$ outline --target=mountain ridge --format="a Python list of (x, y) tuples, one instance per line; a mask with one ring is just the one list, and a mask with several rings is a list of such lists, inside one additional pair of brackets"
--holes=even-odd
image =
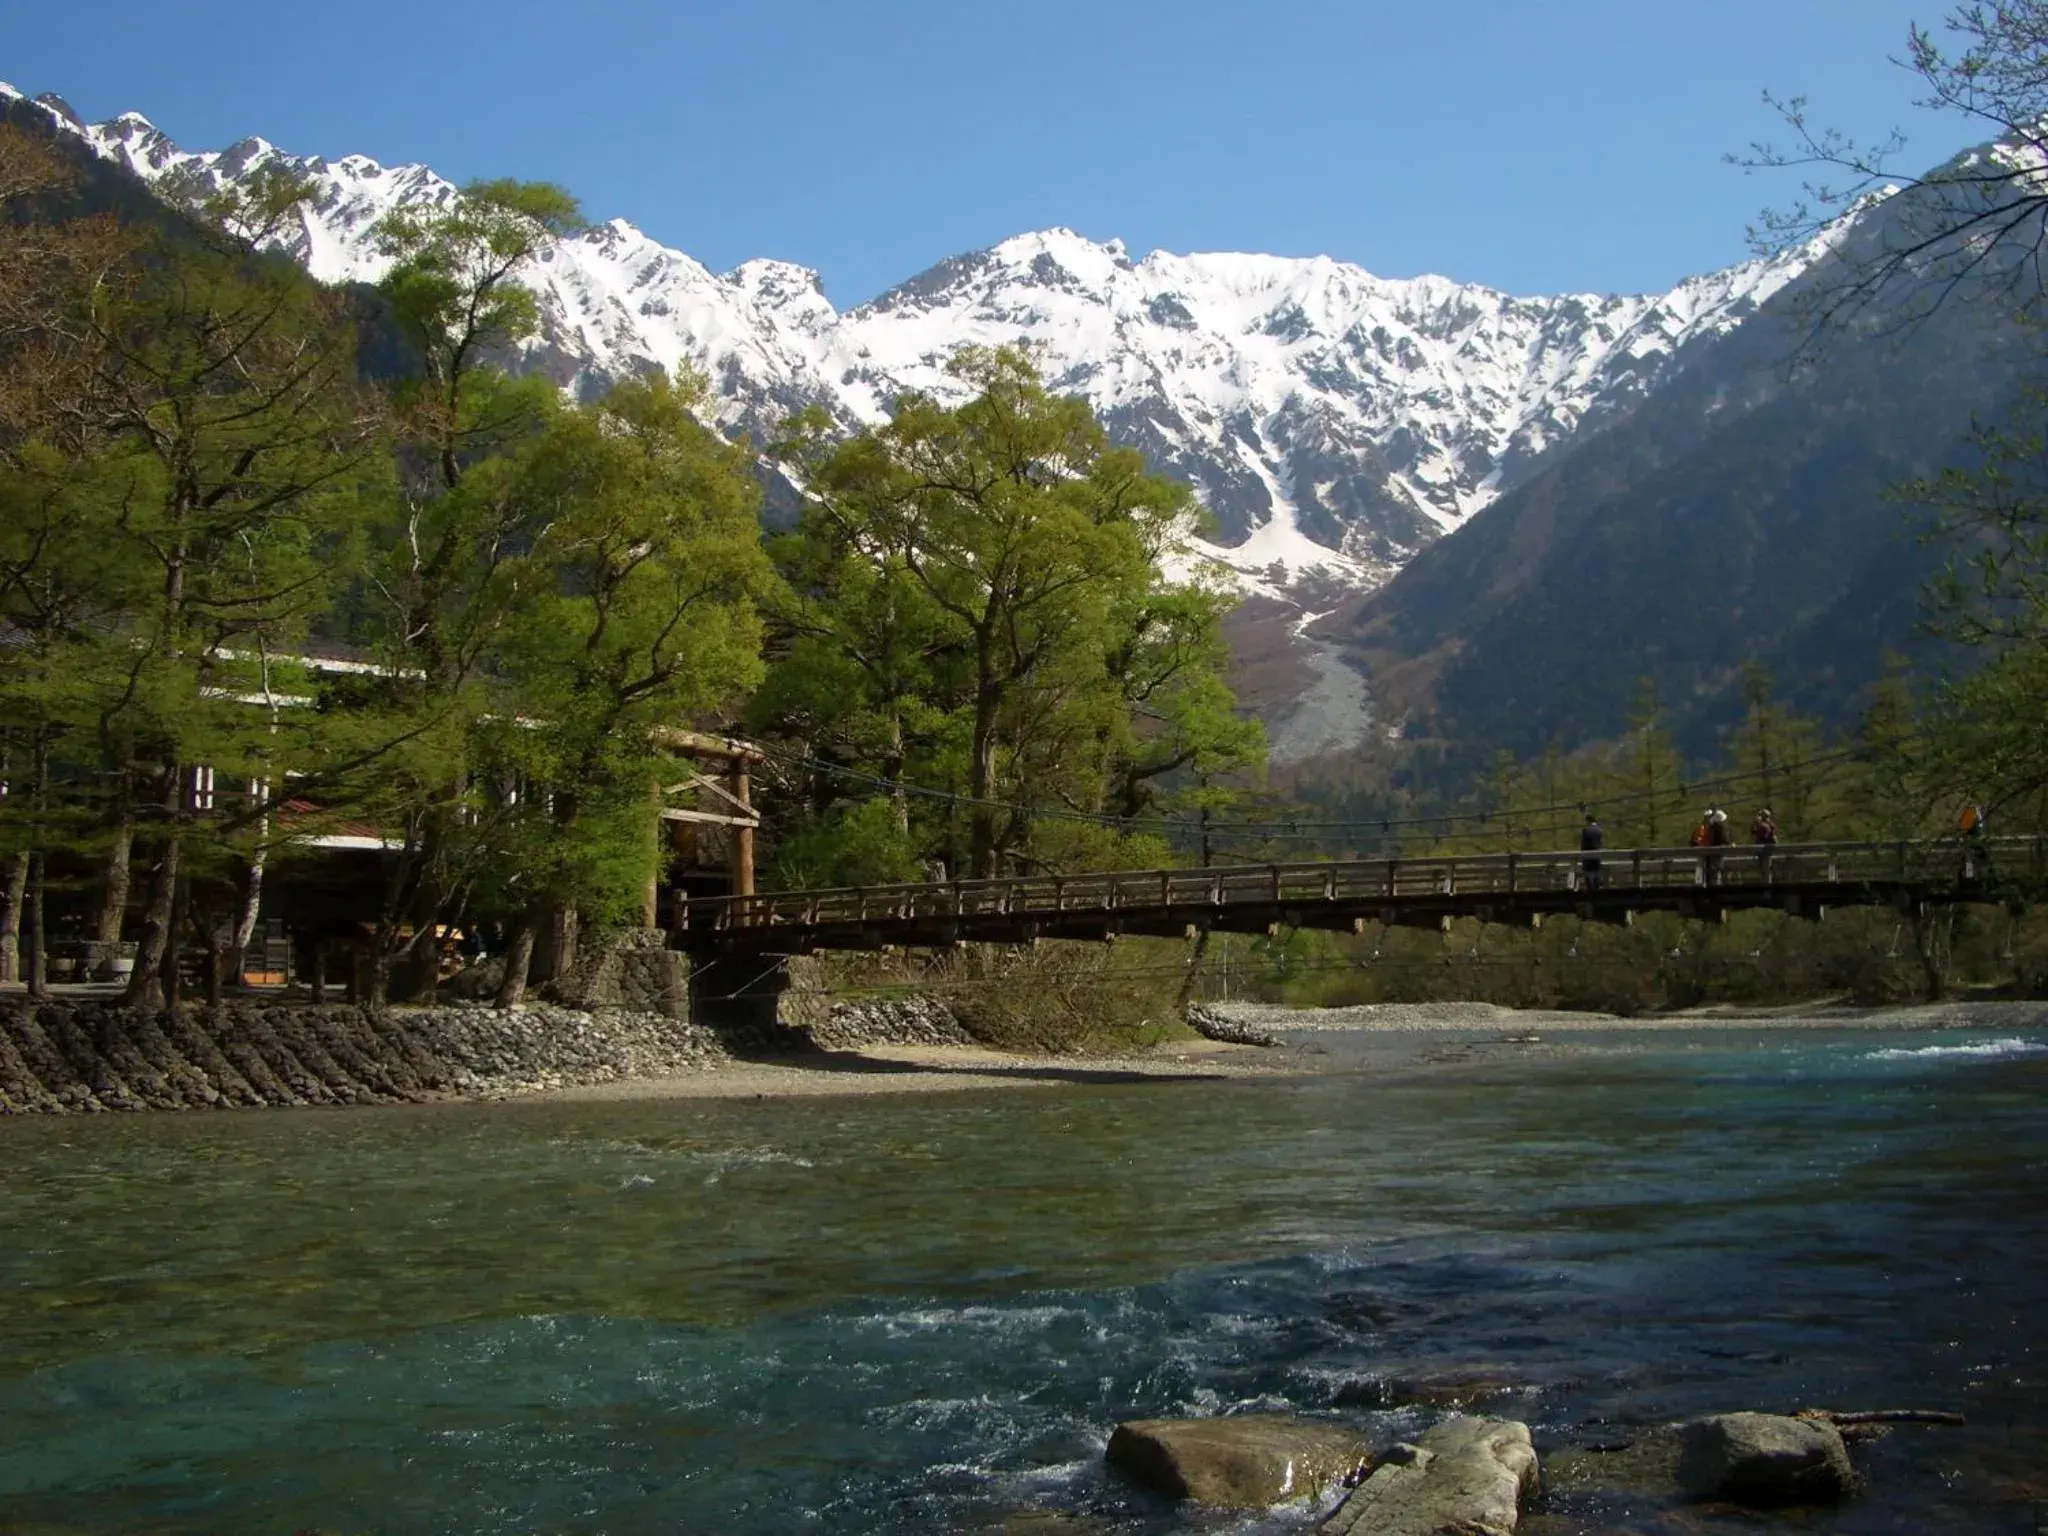
[[(1158, 469), (1190, 482), (1219, 527), (1209, 550), (1250, 590), (1282, 598), (1303, 581), (1369, 590), (1575, 439), (1624, 416), (1673, 374), (1693, 344), (1730, 331), (1805, 268), (1807, 253), (1761, 259), (1685, 280), (1663, 295), (1521, 297), (1435, 275), (1389, 280), (1333, 258), (1130, 251), (1056, 226), (943, 259), (863, 304), (837, 310), (812, 269), (764, 256), (719, 273), (615, 217), (563, 242), (528, 275), (541, 300), (542, 327), (522, 360), (570, 390), (587, 391), (654, 366), (692, 365), (710, 377), (720, 426), (765, 439), (791, 409), (818, 404), (849, 428), (881, 421), (899, 392), (959, 393), (944, 364), (962, 343), (1031, 345), (1052, 387), (1088, 397), (1118, 440), (1145, 449)], [(313, 184), (297, 226), (276, 243), (325, 281), (374, 281), (388, 265), (371, 238), (377, 218), (400, 204), (446, 203), (461, 192), (425, 165), (385, 166), (363, 155), (296, 156), (258, 137), (215, 151), (185, 151), (139, 112), (88, 125), (57, 97), (36, 98), (61, 126), (168, 198), (189, 200), (274, 163)]]

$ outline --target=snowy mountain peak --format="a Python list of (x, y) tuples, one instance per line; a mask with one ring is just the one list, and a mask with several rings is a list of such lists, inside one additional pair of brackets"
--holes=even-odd
[(1070, 229), (1058, 227), (1011, 237), (989, 249), (997, 265), (1014, 271), (1039, 274), (1055, 266), (1092, 288), (1103, 289), (1113, 282), (1118, 273), (1130, 270), (1131, 264), (1122, 241), (1096, 242)]
[(721, 280), (737, 289), (773, 303), (807, 303), (813, 299), (823, 299), (822, 277), (816, 270), (797, 264), (770, 258), (753, 258), (721, 276)]
[[(963, 343), (1029, 345), (1054, 387), (1088, 397), (1117, 437), (1194, 486), (1221, 529), (1222, 556), (1256, 584), (1280, 586), (1308, 575), (1358, 586), (1382, 579), (1414, 551), (1484, 506), (1554, 447), (1625, 412), (1675, 370), (1691, 343), (1734, 327), (1813, 258), (1812, 251), (1690, 279), (1663, 295), (1516, 297), (1435, 275), (1389, 280), (1333, 258), (1153, 251), (1134, 261), (1125, 245), (1054, 226), (946, 259), (852, 311), (837, 311), (808, 267), (757, 258), (720, 275), (615, 217), (566, 242), (529, 274), (543, 314), (527, 363), (578, 390), (655, 366), (693, 365), (709, 377), (720, 422), (764, 437), (790, 409), (818, 403), (848, 425), (885, 419), (893, 397), (910, 387), (950, 398), (960, 391), (944, 364)], [(373, 281), (388, 268), (372, 232), (391, 208), (456, 199), (457, 189), (424, 165), (385, 166), (365, 156), (297, 157), (254, 137), (222, 151), (186, 152), (138, 113), (88, 127), (58, 98), (38, 98), (57, 124), (174, 199), (189, 202), (273, 164), (311, 183), (301, 221), (279, 242), (323, 281)]]

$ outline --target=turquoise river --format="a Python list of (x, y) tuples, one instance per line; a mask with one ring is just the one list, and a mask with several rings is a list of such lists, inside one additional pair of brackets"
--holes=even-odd
[[(1528, 1421), (1543, 1451), (1626, 1439), (1635, 1426), (1730, 1408), (1953, 1408), (1968, 1426), (1901, 1430), (1861, 1451), (1864, 1496), (1781, 1528), (1833, 1532), (2036, 1533), (2048, 1513), (2048, 1035), (2007, 1028), (1932, 1032), (1823, 1027), (1584, 1032), (1561, 1045), (1467, 1049), (1393, 1068), (1327, 1034), (1306, 1077), (1224, 1081), (1073, 1081), (1025, 1090), (788, 1099), (543, 1102), (13, 1120), (0, 1124), (0, 1534), (158, 1536), (606, 1533), (1301, 1531), (1315, 1509), (1207, 1516), (1156, 1503), (1103, 1471), (1101, 1449), (1118, 1419), (1282, 1408), (1359, 1424), (1377, 1441), (1414, 1433), (1464, 1381), (1497, 1384), (1485, 1408)], [(1527, 1523), (1532, 1532), (1652, 1533), (1775, 1529), (1634, 1495), (1556, 1494)]]

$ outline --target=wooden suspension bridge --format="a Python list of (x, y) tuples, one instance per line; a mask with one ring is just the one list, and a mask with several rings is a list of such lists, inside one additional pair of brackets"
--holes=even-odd
[(1640, 913), (1661, 912), (1717, 924), (1741, 910), (1776, 910), (1817, 922), (1833, 907), (1889, 907), (1906, 914), (1966, 902), (2018, 903), (2048, 887), (2048, 838), (1946, 839), (1920, 841), (1516, 852), (1052, 875), (692, 898), (674, 903), (669, 943), (696, 956), (707, 988), (735, 1005), (782, 990), (781, 959), (819, 951), (1112, 939), (1123, 934), (1189, 938), (1202, 932), (1277, 933), (1288, 927), (1362, 933), (1373, 924), (1444, 931), (1461, 918), (1532, 929), (1557, 916), (1626, 926)]

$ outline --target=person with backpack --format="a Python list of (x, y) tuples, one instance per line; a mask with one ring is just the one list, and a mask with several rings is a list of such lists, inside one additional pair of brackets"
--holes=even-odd
[(1705, 883), (1711, 885), (1719, 884), (1722, 853), (1732, 842), (1726, 812), (1717, 806), (1708, 809), (1705, 825), (1708, 853), (1704, 861)]
[(1965, 880), (1976, 880), (1988, 864), (1988, 851), (1985, 847), (1985, 814), (1981, 803), (1973, 799), (1966, 802), (1959, 817), (1959, 831), (1964, 843), (1964, 864), (1962, 875)]
[(1761, 850), (1758, 862), (1759, 872), (1767, 883), (1770, 877), (1772, 850), (1779, 841), (1779, 831), (1772, 813), (1767, 806), (1757, 810), (1750, 830), (1751, 842)]

